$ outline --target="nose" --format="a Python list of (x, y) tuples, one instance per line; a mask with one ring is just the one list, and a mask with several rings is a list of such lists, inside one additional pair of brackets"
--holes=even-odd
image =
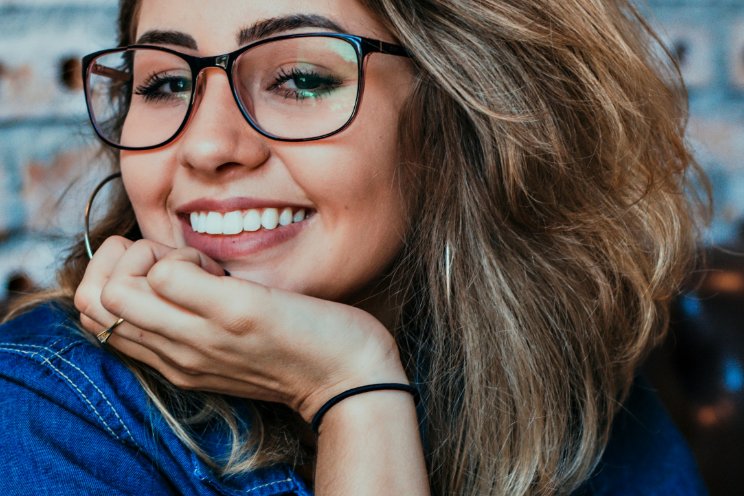
[(182, 134), (177, 142), (179, 164), (202, 173), (213, 173), (244, 168), (255, 168), (266, 162), (270, 154), (270, 148), (266, 139), (252, 129), (242, 114), (233, 98), (226, 72), (218, 67), (202, 70), (197, 79), (196, 98), (191, 115)]

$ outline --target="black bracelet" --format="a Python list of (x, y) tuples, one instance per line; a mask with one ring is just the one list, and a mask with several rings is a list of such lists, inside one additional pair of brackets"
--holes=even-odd
[(324, 404), (313, 417), (311, 424), (313, 430), (317, 435), (321, 421), (328, 410), (341, 401), (349, 397), (360, 394), (372, 391), (385, 390), (395, 390), (407, 392), (414, 396), (414, 400), (417, 404), (419, 400), (419, 395), (417, 389), (410, 385), (398, 383), (381, 383), (379, 384), (372, 384), (354, 388), (345, 391), (333, 397)]

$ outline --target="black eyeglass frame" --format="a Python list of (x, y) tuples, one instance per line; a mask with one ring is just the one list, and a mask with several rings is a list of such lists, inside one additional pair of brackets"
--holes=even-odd
[[(189, 121), (195, 105), (197, 90), (197, 79), (203, 69), (214, 67), (222, 68), (226, 71), (232, 94), (242, 114), (251, 127), (261, 135), (276, 141), (287, 142), (304, 142), (320, 140), (337, 134), (349, 127), (356, 117), (364, 89), (364, 63), (366, 56), (372, 53), (379, 53), (407, 57), (412, 57), (407, 49), (399, 45), (351, 34), (318, 32), (291, 34), (263, 39), (247, 45), (229, 53), (213, 56), (200, 57), (187, 54), (161, 46), (137, 44), (94, 52), (82, 57), (82, 71), (86, 104), (91, 123), (98, 137), (107, 144), (117, 149), (137, 151), (154, 149), (167, 145), (179, 136)], [(356, 100), (350, 118), (338, 129), (320, 136), (307, 138), (283, 138), (265, 131), (258, 126), (251, 117), (241, 101), (233, 80), (233, 66), (238, 57), (250, 49), (269, 43), (288, 39), (309, 38), (319, 37), (342, 39), (353, 46), (357, 56), (358, 76)], [(179, 57), (188, 63), (192, 76), (191, 95), (188, 108), (181, 124), (171, 137), (157, 144), (144, 147), (130, 147), (115, 143), (105, 137), (96, 124), (89, 95), (88, 80), (89, 71), (94, 60), (101, 56), (135, 49), (150, 49), (169, 53)]]

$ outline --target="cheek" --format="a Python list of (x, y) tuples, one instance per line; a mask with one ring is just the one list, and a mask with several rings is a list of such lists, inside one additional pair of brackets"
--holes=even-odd
[(296, 262), (317, 275), (320, 286), (307, 288), (303, 291), (325, 298), (342, 300), (362, 289), (381, 275), (400, 251), (407, 226), (407, 217), (402, 189), (399, 183), (396, 127), (351, 127), (346, 135), (341, 135), (338, 140), (307, 146), (294, 157), (285, 156), (285, 163), (296, 165), (291, 168), (291, 175), (317, 209), (319, 230), (313, 232), (314, 239), (306, 245), (304, 260)]
[[(171, 182), (165, 166), (167, 159), (154, 152), (122, 152), (120, 160), (123, 183), (132, 206), (143, 237), (160, 241), (172, 243), (171, 239), (166, 202), (171, 186)], [(169, 233), (165, 237), (163, 233)]]

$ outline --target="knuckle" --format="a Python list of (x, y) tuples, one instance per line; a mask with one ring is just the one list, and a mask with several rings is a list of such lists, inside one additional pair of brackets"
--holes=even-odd
[(114, 235), (106, 238), (96, 252), (94, 256), (100, 256), (103, 254), (120, 254), (124, 252), (132, 245), (133, 241), (118, 235)]
[(203, 371), (204, 362), (199, 355), (188, 353), (190, 354), (180, 354), (176, 357), (173, 360), (180, 372), (191, 377), (200, 375)]
[(106, 251), (114, 249), (120, 249), (123, 245), (122, 241), (123, 237), (114, 235), (116, 236), (111, 236), (105, 239), (101, 245), (98, 251)]
[(172, 279), (175, 270), (175, 264), (169, 260), (161, 260), (152, 266), (147, 275), (147, 280), (150, 285), (156, 289), (165, 287)]
[(196, 383), (192, 377), (182, 373), (171, 371), (164, 377), (176, 387), (180, 389), (187, 390), (193, 390), (197, 389)]
[(186, 246), (172, 252), (174, 257), (177, 257), (181, 259), (190, 260), (198, 262), (200, 259), (200, 252), (196, 249), (190, 246)]
[(80, 313), (85, 314), (91, 313), (90, 312), (93, 300), (87, 286), (80, 285), (75, 293), (73, 301), (75, 307)]
[(148, 240), (144, 239), (140, 239), (135, 241), (128, 247), (127, 252), (128, 256), (138, 260), (143, 259), (154, 259), (154, 250), (152, 242)]
[(112, 280), (107, 283), (102, 289), (100, 297), (100, 301), (104, 308), (109, 311), (116, 314), (122, 310), (121, 304), (124, 299), (124, 293), (125, 291), (123, 285), (119, 284)]

